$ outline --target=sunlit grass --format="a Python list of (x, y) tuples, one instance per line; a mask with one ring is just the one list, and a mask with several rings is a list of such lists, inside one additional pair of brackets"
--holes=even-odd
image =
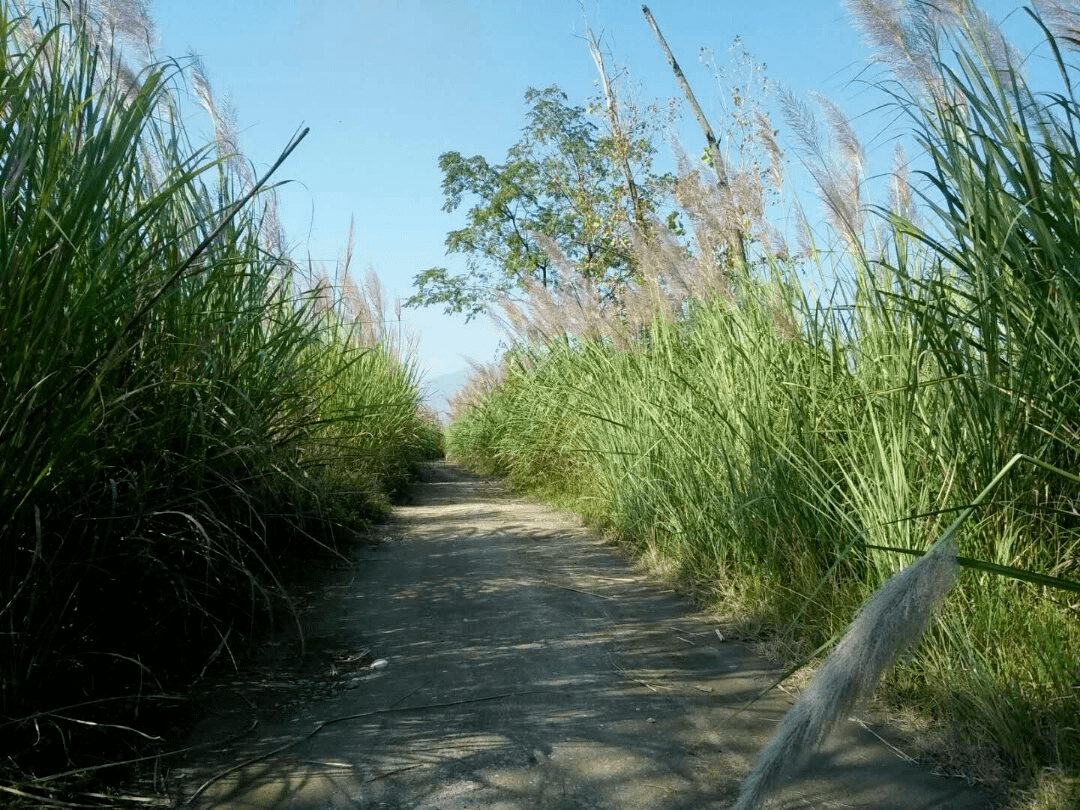
[(221, 139), (208, 149), (191, 146), (177, 105), (184, 77), (173, 64), (133, 70), (85, 24), (48, 6), (19, 17), (16, 4), (0, 5), (0, 420), (0, 737), (5, 752), (27, 765), (89, 764), (116, 751), (114, 743), (143, 739), (133, 728), (174, 688), (202, 675), (214, 659), (227, 663), (254, 629), (288, 603), (286, 584), (321, 550), (341, 549), (359, 527), (385, 510), (389, 491), (405, 482), (411, 464), (440, 452), (438, 427), (420, 417), (416, 371), (385, 340), (362, 333), (340, 307), (329, 305), (282, 250), (272, 197)]
[[(1080, 447), (1079, 217), (1080, 106), (1071, 86), (1077, 70), (1057, 48), (1074, 48), (1075, 39), (1045, 31), (1064, 86), (1042, 97), (1029, 90), (994, 28), (974, 10), (911, 20), (888, 7), (908, 35), (890, 56), (897, 83), (885, 84), (925, 153), (927, 220), (914, 220), (903, 206), (880, 212), (888, 229), (870, 233), (827, 170), (814, 175), (831, 209), (841, 262), (825, 265), (826, 252), (803, 252), (802, 262), (762, 254), (753, 268), (714, 266), (724, 280), (717, 294), (602, 339), (570, 332), (519, 349), (505, 362), (500, 381), (461, 405), (449, 433), (450, 453), (578, 510), (654, 556), (702, 593), (716, 593), (715, 609), (785, 631), (796, 626), (804, 653), (841, 634), (865, 599), (940, 537), (963, 507), (980, 504), (956, 531), (956, 550), (965, 568), (915, 655), (887, 674), (883, 704), (922, 718), (926, 751), (999, 787), (1034, 785), (1047, 796), (1080, 776), (1077, 592), (1017, 579), (1021, 571), (1080, 580), (1077, 481), (1053, 470), (1075, 471)], [(807, 271), (836, 280), (834, 297), (807, 294)], [(1000, 565), (1009, 576), (987, 573), (978, 561)]]

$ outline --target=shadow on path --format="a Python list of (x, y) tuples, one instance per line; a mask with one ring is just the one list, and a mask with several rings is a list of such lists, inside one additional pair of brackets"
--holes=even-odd
[[(791, 700), (777, 692), (735, 715), (774, 673), (742, 643), (726, 641), (681, 598), (659, 588), (562, 513), (510, 496), (501, 485), (434, 463), (382, 531), (379, 544), (358, 551), (350, 569), (331, 573), (304, 616), (314, 677), (283, 679), (274, 706), (245, 695), (242, 685), (224, 688), (194, 733), (194, 741), (223, 738), (249, 724), (254, 707), (262, 714), (258, 728), (230, 744), (205, 749), (171, 777), (179, 805), (210, 779), (191, 806), (229, 808), (652, 808), (667, 810), (725, 806)], [(937, 777), (896, 757), (864, 730), (849, 722), (803, 774), (773, 798), (775, 808), (972, 808), (989, 806), (985, 798), (956, 780)]]

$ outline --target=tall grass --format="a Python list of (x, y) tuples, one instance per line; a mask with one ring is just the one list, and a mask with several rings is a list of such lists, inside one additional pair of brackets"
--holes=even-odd
[[(937, 8), (869, 2), (851, 4), (897, 81), (884, 83), (923, 152), (925, 217), (915, 218), (898, 177), (896, 202), (872, 221), (859, 198), (861, 157), (837, 108), (823, 106), (837, 152), (819, 148), (812, 110), (789, 98), (784, 105), (836, 235), (827, 247), (806, 238), (800, 256), (749, 244), (752, 266), (740, 266), (714, 251), (668, 249), (654, 279), (653, 319), (624, 320), (605, 335), (551, 323), (542, 290), (533, 297), (531, 340), (504, 361), (500, 380), (461, 404), (449, 433), (449, 452), (587, 514), (631, 542), (727, 611), (796, 634), (805, 652), (840, 636), (863, 601), (942, 535), (960, 508), (979, 503), (953, 538), (964, 571), (915, 654), (886, 676), (885, 705), (920, 718), (924, 748), (979, 778), (1028, 789), (1064, 790), (1080, 776), (1079, 607), (1068, 583), (1017, 578), (1026, 572), (1080, 580), (1076, 480), (1053, 471), (1076, 470), (1078, 442), (1077, 220), (1080, 104), (1073, 91), (1076, 17), (1057, 8), (1029, 18), (1044, 36), (1063, 88), (1041, 96), (1028, 87), (1015, 56), (990, 20), (967, 2)], [(713, 278), (713, 293), (690, 301), (668, 280), (689, 274), (705, 277)], [(833, 296), (809, 293), (809, 273), (826, 279)], [(699, 232), (710, 225), (698, 207), (690, 217)]]
[(0, 748), (28, 768), (89, 764), (116, 750), (104, 740), (139, 740), (139, 717), (206, 669), (215, 656), (226, 662), (255, 626), (288, 601), (285, 579), (321, 550), (338, 548), (361, 522), (378, 515), (414, 461), (437, 450), (438, 430), (419, 417), (416, 372), (381, 340), (367, 338), (323, 288), (312, 289), (283, 249), (272, 196), (222, 138), (208, 147), (191, 146), (179, 107), (184, 76), (173, 63), (133, 70), (104, 36), (108, 22), (62, 5), (28, 6), (0, 3), (0, 508)]

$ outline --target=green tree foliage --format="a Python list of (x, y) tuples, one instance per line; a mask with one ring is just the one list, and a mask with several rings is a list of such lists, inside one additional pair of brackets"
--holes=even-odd
[[(566, 94), (555, 86), (540, 90), (530, 88), (524, 97), (529, 106), (522, 139), (508, 150), (505, 162), (495, 165), (482, 156), (465, 157), (454, 151), (440, 155), (446, 213), (455, 212), (467, 196), (476, 201), (468, 211), (465, 227), (449, 232), (446, 241), (448, 254), (460, 253), (466, 257), (466, 272), (454, 276), (446, 267), (432, 267), (413, 279), (418, 292), (406, 302), (411, 307), (444, 304), (446, 313), (464, 313), (469, 319), (483, 312), (499, 293), (511, 291), (530, 276), (549, 288), (561, 283), (566, 272), (578, 273), (602, 286), (607, 302), (617, 302), (621, 289), (637, 275), (631, 246), (634, 234), (647, 235), (648, 223), (670, 183), (668, 177), (653, 173), (655, 117), (635, 117), (618, 137), (612, 135), (592, 109), (569, 105)], [(559, 253), (569, 261), (556, 261)]]

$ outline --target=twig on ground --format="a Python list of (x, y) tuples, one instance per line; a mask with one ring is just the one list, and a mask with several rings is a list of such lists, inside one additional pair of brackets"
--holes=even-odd
[(878, 734), (871, 729), (864, 721), (856, 717), (852, 717), (851, 719), (876, 738), (887, 747), (902, 760), (911, 763), (916, 763), (917, 759), (891, 744)]
[(94, 807), (97, 805), (92, 805), (78, 804), (66, 802), (25, 792), (9, 786), (0, 785), (0, 790), (24, 798), (30, 799), (48, 806), (54, 807), (73, 808), (81, 808)]
[(258, 724), (257, 718), (247, 729), (226, 739), (213, 741), (166, 752), (92, 766), (86, 766), (32, 780), (32, 784), (41, 784), (77, 774), (82, 774), (114, 767), (179, 755), (203, 748), (231, 743), (251, 732)]
[[(232, 773), (255, 763), (274, 756), (313, 737), (324, 728), (335, 723), (387, 713), (413, 711), (448, 707), (528, 694), (533, 692), (512, 692), (488, 696), (451, 701), (441, 703), (402, 707), (393, 706), (350, 715), (341, 716), (318, 722), (311, 731), (273, 750), (249, 759), (225, 770), (207, 780), (182, 803), (187, 807), (209, 786)], [(400, 702), (413, 694), (423, 687), (418, 687), (396, 702)]]
[(544, 580), (540, 580), (541, 583), (548, 586), (595, 597), (611, 600), (613, 597), (605, 595), (560, 585)]
[(673, 687), (665, 686), (658, 688), (643, 680), (628, 674), (626, 670), (618, 665), (610, 655), (609, 660), (616, 671), (624, 678), (638, 683), (655, 692), (659, 693), (661, 688), (669, 690)]
[(406, 766), (382, 773), (364, 780), (363, 780), (362, 784), (366, 784), (399, 773), (423, 767), (424, 762), (412, 765)]

